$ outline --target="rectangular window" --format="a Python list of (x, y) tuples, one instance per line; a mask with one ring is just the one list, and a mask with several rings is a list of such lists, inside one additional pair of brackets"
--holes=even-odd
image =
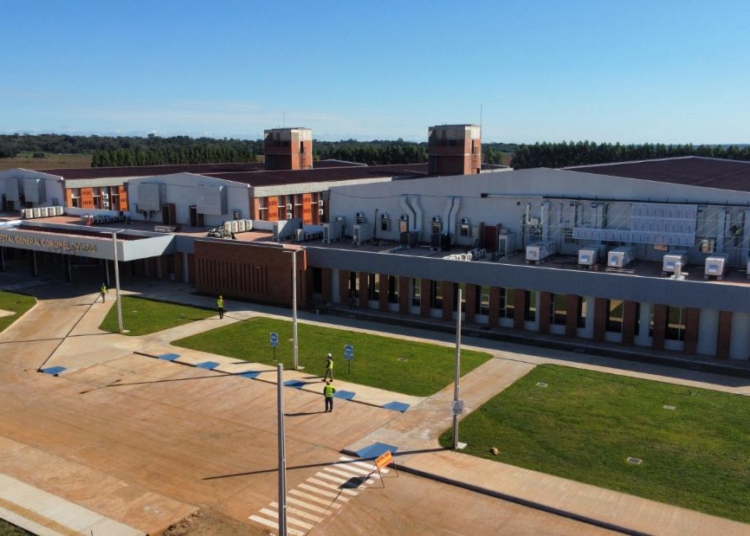
[(606, 331), (621, 333), (622, 331), (623, 316), (624, 304), (622, 300), (607, 300)]
[(490, 303), (490, 286), (477, 286), (478, 297), (477, 298), (478, 308), (477, 312), (482, 315), (489, 315)]
[(412, 306), (417, 307), (421, 306), (421, 279), (415, 278), (411, 280), (412, 282)]
[(379, 300), (380, 293), (379, 290), (380, 274), (368, 274), (368, 300)]
[(552, 297), (550, 322), (554, 325), (566, 325), (567, 319), (567, 295), (563, 294), (553, 294)]
[(536, 291), (526, 291), (526, 304), (524, 314), (524, 319), (527, 321), (536, 321)]
[(499, 318), (513, 318), (514, 314), (515, 305), (514, 304), (514, 289), (499, 288)]
[(430, 307), (434, 309), (442, 309), (443, 305), (442, 288), (442, 283), (434, 280), (430, 282)]
[(586, 321), (588, 314), (588, 301), (586, 297), (580, 297), (578, 305), (577, 320), (577, 327), (582, 328), (586, 328)]
[(666, 339), (669, 340), (684, 341), (685, 331), (686, 327), (685, 324), (686, 308), (672, 307), (667, 307), (667, 320)]
[(398, 303), (399, 299), (399, 278), (395, 276), (388, 276), (388, 303)]

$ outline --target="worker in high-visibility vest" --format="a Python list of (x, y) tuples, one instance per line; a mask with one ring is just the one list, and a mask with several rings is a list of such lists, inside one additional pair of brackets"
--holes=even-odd
[(333, 381), (333, 363), (332, 354), (328, 353), (327, 355), (325, 369), (325, 374), (323, 380), (330, 379), (330, 381)]
[(108, 293), (108, 289), (105, 283), (103, 282), (101, 286), (100, 291), (103, 303), (106, 302), (106, 294)]
[(336, 391), (335, 387), (332, 386), (330, 381), (326, 381), (323, 392), (325, 400), (325, 412), (332, 412), (333, 408), (333, 401), (334, 395)]
[(224, 296), (220, 295), (217, 300), (217, 308), (219, 315), (220, 319), (223, 319), (224, 311), (224, 302), (223, 297)]

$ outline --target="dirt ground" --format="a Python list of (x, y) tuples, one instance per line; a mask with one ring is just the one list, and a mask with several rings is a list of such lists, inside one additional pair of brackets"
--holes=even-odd
[(163, 533), (164, 536), (214, 536), (218, 535), (225, 536), (266, 536), (273, 533), (242, 522), (224, 515), (214, 510), (201, 510), (177, 523)]

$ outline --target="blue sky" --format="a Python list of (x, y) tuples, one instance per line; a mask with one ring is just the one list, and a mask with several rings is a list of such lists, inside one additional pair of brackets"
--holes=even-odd
[(425, 142), (429, 125), (483, 122), (483, 141), (525, 142), (576, 140), (633, 143), (750, 143), (750, 1), (634, 0), (542, 0), (296, 1), (88, 1), (0, 0), (0, 132), (166, 135), (260, 138), (265, 127), (310, 126), (316, 139), (397, 139)]

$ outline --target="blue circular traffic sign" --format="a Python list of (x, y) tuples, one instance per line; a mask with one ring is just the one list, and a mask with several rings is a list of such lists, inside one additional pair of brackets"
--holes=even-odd
[(345, 359), (349, 360), (353, 359), (354, 355), (354, 349), (352, 345), (345, 345), (344, 350), (344, 355)]
[(271, 332), (270, 335), (270, 344), (272, 347), (276, 347), (278, 344), (278, 334), (275, 332)]

